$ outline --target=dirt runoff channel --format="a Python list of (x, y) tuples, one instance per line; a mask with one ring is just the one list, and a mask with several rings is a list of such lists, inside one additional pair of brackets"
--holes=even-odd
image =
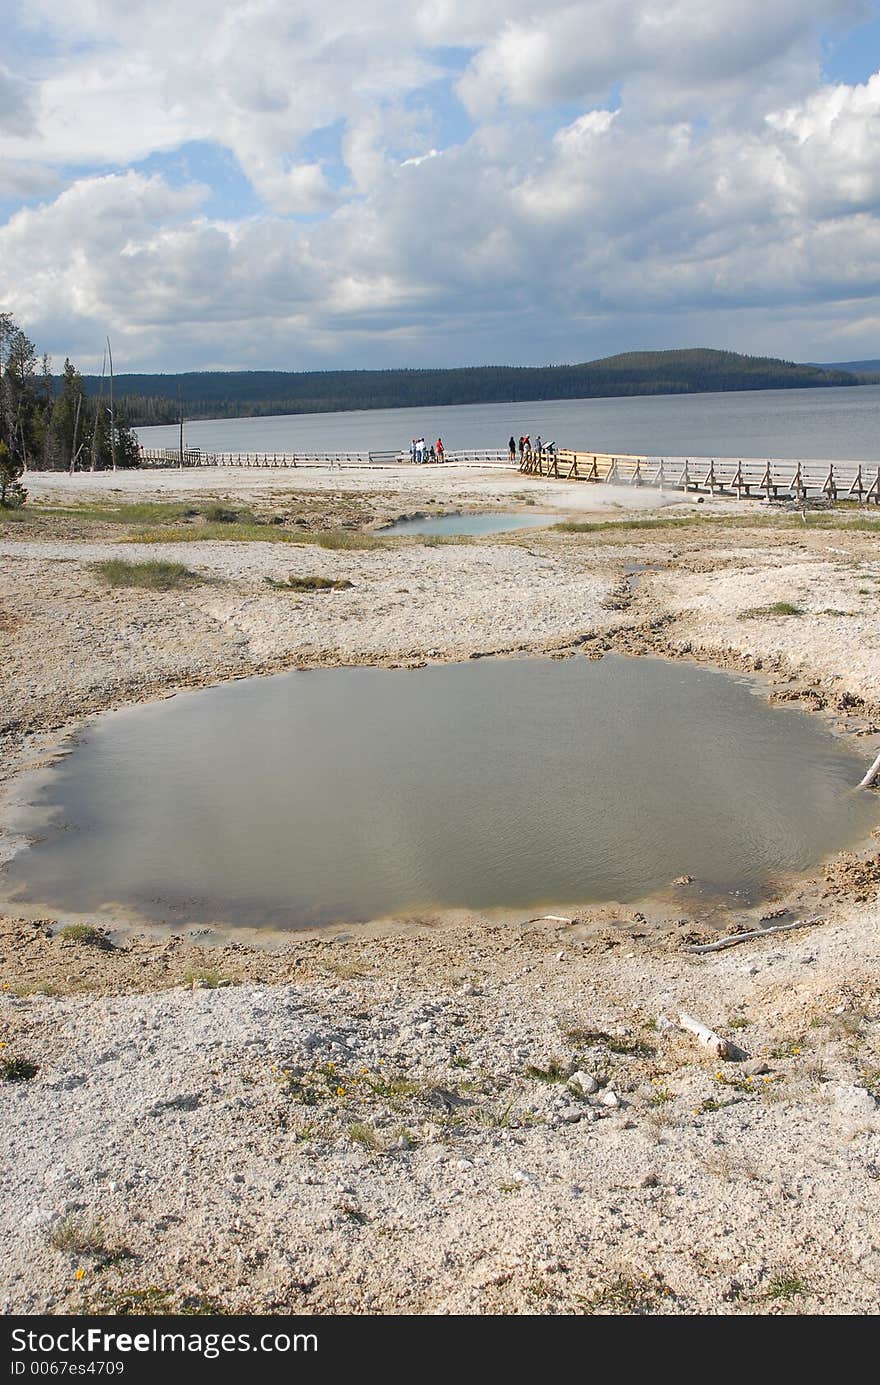
[[(880, 864), (875, 848), (839, 858), (780, 897), (764, 922), (820, 921), (704, 955), (686, 950), (713, 932), (686, 879), (651, 908), (590, 910), (572, 919), (490, 921), (474, 916), (408, 919), (391, 932), (208, 946), (195, 932), (108, 940), (83, 928), (61, 937), (56, 920), (2, 920), (3, 1304), (9, 1311), (114, 1313), (201, 1308), (268, 1313), (875, 1313), (880, 1256), (875, 1210), (880, 1173), (878, 923)], [(849, 512), (807, 514), (719, 500), (652, 511), (658, 497), (453, 469), (415, 476), (200, 474), (30, 478), (32, 508), (0, 525), (3, 792), (15, 793), (15, 774), (49, 754), (58, 734), (100, 709), (269, 669), (359, 662), (401, 664), (524, 651), (580, 656), (614, 649), (695, 658), (760, 673), (771, 695), (817, 709), (874, 758), (880, 699), (877, 536)], [(401, 514), (481, 507), (513, 509), (533, 505), (558, 518), (602, 526), (574, 532), (539, 530), (451, 544), (404, 540), (362, 548), (360, 535)], [(170, 592), (106, 587), (91, 565), (109, 557), (179, 561), (206, 580)], [(677, 1024), (683, 1008), (739, 1043), (748, 1060), (718, 1060)], [(291, 574), (353, 583), (326, 593), (273, 588)], [(743, 915), (715, 923), (736, 932), (762, 920)]]

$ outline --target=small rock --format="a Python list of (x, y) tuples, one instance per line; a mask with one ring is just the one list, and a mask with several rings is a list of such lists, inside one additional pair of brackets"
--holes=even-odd
[(855, 1084), (843, 1083), (829, 1083), (827, 1088), (834, 1106), (839, 1113), (851, 1119), (872, 1121), (880, 1109), (876, 1100), (868, 1090)]
[(770, 1068), (767, 1062), (759, 1058), (755, 1058), (742, 1063), (740, 1071), (747, 1076), (758, 1076), (766, 1074), (770, 1072)]
[(595, 1093), (599, 1090), (599, 1084), (595, 1077), (585, 1072), (578, 1070), (573, 1074), (569, 1080), (569, 1086), (576, 1088), (584, 1095), (591, 1095)]
[(603, 1105), (612, 1108), (616, 1108), (620, 1106), (621, 1102), (616, 1092), (612, 1089), (606, 1090), (601, 1099)]

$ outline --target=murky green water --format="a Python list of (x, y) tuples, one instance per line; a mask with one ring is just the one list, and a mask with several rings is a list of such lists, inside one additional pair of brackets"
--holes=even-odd
[(876, 796), (850, 791), (866, 767), (812, 716), (769, 707), (743, 680), (682, 664), (609, 656), (601, 660), (490, 660), (415, 670), (348, 669), (300, 672), (248, 680), (100, 717), (35, 787), (36, 813), (53, 819), (42, 841), (14, 859), (3, 891), (67, 912), (135, 909), (152, 918), (289, 927), (382, 917), (425, 906), (526, 907), (545, 902), (635, 900), (687, 873), (720, 890), (758, 896), (780, 872), (805, 868), (865, 834), (880, 816)]
[(402, 519), (382, 528), (381, 533), (388, 535), (422, 535), (427, 536), (460, 535), (478, 536), (532, 527), (546, 526), (555, 522), (559, 516), (529, 515), (518, 512), (465, 512), (431, 517), (425, 516)]

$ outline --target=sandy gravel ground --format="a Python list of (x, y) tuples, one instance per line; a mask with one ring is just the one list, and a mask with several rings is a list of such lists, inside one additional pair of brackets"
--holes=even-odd
[[(2, 1124), (3, 1303), (8, 1312), (123, 1312), (197, 1304), (267, 1313), (875, 1313), (880, 1249), (875, 1207), (880, 1165), (880, 993), (877, 934), (880, 857), (872, 848), (831, 861), (766, 912), (785, 922), (811, 915), (822, 922), (703, 956), (685, 949), (707, 933), (684, 885), (663, 929), (641, 911), (587, 910), (574, 921), (427, 920), (387, 934), (295, 939), (269, 948), (206, 945), (193, 930), (178, 937), (62, 938), (53, 919), (1, 921), (0, 1041)], [(18, 772), (45, 756), (61, 730), (104, 707), (264, 669), (345, 662), (411, 663), (517, 650), (597, 655), (609, 648), (667, 653), (760, 672), (770, 693), (828, 714), (870, 760), (880, 747), (877, 535), (726, 501), (677, 503), (669, 518), (711, 514), (713, 523), (632, 530), (622, 506), (656, 504), (657, 496), (453, 469), (423, 473), (183, 474), (29, 478), (39, 516), (0, 526), (1, 791), (14, 796)], [(369, 528), (413, 510), (540, 507), (556, 517), (623, 518), (626, 527), (577, 534), (540, 529), (465, 543), (330, 551), (307, 543), (208, 541), (131, 545), (129, 524), (93, 522), (71, 504), (151, 500), (158, 494), (302, 511), (309, 531), (340, 523)], [(177, 558), (211, 580), (180, 593), (106, 590), (90, 565), (105, 556)], [(682, 1007), (738, 1042), (750, 1058), (720, 1062), (676, 1025)], [(313, 597), (272, 590), (263, 579), (291, 573), (345, 577), (351, 589)], [(771, 612), (783, 600), (800, 614)], [(761, 919), (730, 918), (734, 930)]]

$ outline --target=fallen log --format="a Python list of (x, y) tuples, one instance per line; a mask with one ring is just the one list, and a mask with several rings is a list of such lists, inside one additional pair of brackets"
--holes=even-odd
[(880, 775), (880, 754), (878, 754), (875, 760), (863, 779), (859, 784), (857, 788), (869, 788)]
[(730, 1041), (721, 1036), (697, 1019), (682, 1010), (679, 1014), (679, 1023), (681, 1027), (694, 1035), (702, 1044), (711, 1049), (714, 1054), (720, 1058), (735, 1061), (740, 1061), (749, 1057), (746, 1052)]
[(743, 933), (733, 935), (708, 944), (695, 944), (687, 945), (684, 950), (694, 954), (704, 954), (717, 952), (742, 943), (773, 934), (817, 925), (826, 921), (823, 916), (751, 930)]

